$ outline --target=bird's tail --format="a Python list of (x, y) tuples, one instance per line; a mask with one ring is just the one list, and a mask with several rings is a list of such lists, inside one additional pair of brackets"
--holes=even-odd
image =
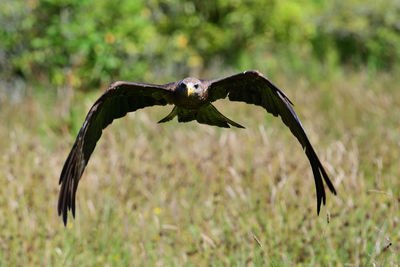
[(234, 126), (240, 128), (244, 128), (244, 127), (226, 117), (217, 110), (211, 103), (199, 109), (187, 109), (180, 107), (175, 106), (173, 109), (166, 117), (159, 121), (159, 123), (163, 123), (172, 120), (176, 116), (178, 116), (178, 122), (188, 122), (196, 119), (199, 123), (228, 128), (231, 126)]
[(229, 125), (234, 126), (240, 128), (244, 128), (243, 126), (231, 120), (222, 114), (211, 104), (210, 104), (199, 109), (196, 115), (196, 119), (199, 123), (211, 125), (228, 128), (231, 126)]

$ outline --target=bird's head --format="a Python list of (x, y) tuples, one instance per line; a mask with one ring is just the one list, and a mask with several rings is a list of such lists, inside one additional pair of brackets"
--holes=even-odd
[(192, 98), (198, 98), (202, 96), (203, 91), (203, 87), (202, 83), (199, 79), (191, 77), (187, 78), (186, 78), (180, 82), (179, 87), (179, 91), (186, 96)]

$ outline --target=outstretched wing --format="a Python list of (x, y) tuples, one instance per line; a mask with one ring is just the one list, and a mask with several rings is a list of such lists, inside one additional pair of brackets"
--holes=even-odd
[(109, 88), (94, 104), (89, 111), (61, 172), (59, 183), (61, 186), (58, 204), (58, 214), (63, 216), (64, 225), (67, 223), (67, 213), (68, 209), (72, 209), (73, 216), (75, 216), (75, 196), (78, 184), (80, 179), (99, 138), (101, 137), (102, 131), (105, 128), (115, 119), (125, 116), (128, 112), (132, 112), (145, 107), (156, 105), (165, 105), (171, 102), (173, 90), (176, 86), (176, 83), (161, 85), (153, 85), (119, 81), (112, 84)]
[(239, 101), (257, 105), (264, 108), (275, 116), (280, 116), (282, 120), (288, 127), (301, 144), (310, 162), (314, 176), (316, 186), (317, 200), (317, 213), (319, 214), (321, 204), (321, 200), (325, 205), (326, 199), (325, 191), (322, 178), (323, 178), (328, 187), (333, 194), (337, 193), (311, 144), (299, 119), (292, 108), (292, 103), (286, 95), (276, 86), (258, 71), (248, 71), (234, 75), (219, 79), (205, 81), (209, 82), (208, 93), (208, 98), (212, 101), (227, 97), (232, 101)]

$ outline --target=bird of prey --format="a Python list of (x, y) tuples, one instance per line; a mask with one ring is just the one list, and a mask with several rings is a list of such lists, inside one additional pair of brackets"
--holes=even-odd
[(247, 71), (223, 78), (209, 80), (202, 80), (191, 77), (179, 81), (162, 85), (147, 84), (121, 81), (114, 82), (94, 104), (89, 111), (63, 167), (59, 182), (61, 186), (58, 204), (58, 214), (63, 217), (63, 223), (67, 224), (67, 211), (72, 210), (73, 217), (75, 217), (75, 202), (77, 187), (86, 166), (98, 140), (101, 136), (103, 130), (115, 119), (125, 116), (128, 112), (132, 112), (148, 106), (174, 104), (173, 110), (164, 118), (158, 122), (162, 123), (172, 120), (176, 115), (179, 122), (187, 122), (195, 120), (199, 123), (228, 128), (232, 126), (240, 128), (245, 128), (221, 114), (211, 103), (217, 100), (228, 97), (230, 101), (238, 101), (263, 107), (268, 112), (276, 116), (280, 116), (283, 122), (298, 140), (302, 146), (309, 161), (313, 172), (316, 187), (317, 205), (317, 213), (320, 213), (321, 201), (325, 204), (326, 198), (323, 179), (333, 195), (337, 193), (311, 144), (300, 121), (292, 107), (293, 104), (283, 92), (258, 71)]

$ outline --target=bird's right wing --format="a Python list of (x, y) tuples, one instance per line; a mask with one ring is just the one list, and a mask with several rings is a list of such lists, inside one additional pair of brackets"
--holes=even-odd
[(204, 82), (208, 83), (208, 98), (212, 101), (224, 98), (228, 96), (229, 100), (234, 101), (239, 101), (263, 107), (268, 112), (276, 116), (280, 116), (285, 125), (288, 127), (301, 144), (310, 162), (314, 176), (317, 196), (317, 212), (319, 213), (321, 204), (321, 200), (325, 205), (326, 197), (323, 182), (324, 180), (331, 192), (336, 194), (335, 189), (312, 146), (300, 121), (292, 107), (292, 103), (286, 95), (263, 75), (257, 71), (247, 71), (242, 73), (219, 79), (213, 80), (205, 80)]
[(67, 213), (68, 209), (72, 209), (73, 216), (75, 216), (75, 197), (78, 184), (81, 177), (98, 140), (101, 136), (102, 130), (108, 126), (113, 120), (125, 116), (128, 112), (132, 112), (145, 107), (157, 105), (165, 105), (172, 102), (172, 96), (176, 83), (161, 85), (154, 85), (120, 81), (112, 84), (109, 88), (94, 104), (89, 111), (66, 161), (61, 173), (59, 182), (61, 185), (58, 204), (58, 214), (63, 216), (64, 225), (67, 221)]

